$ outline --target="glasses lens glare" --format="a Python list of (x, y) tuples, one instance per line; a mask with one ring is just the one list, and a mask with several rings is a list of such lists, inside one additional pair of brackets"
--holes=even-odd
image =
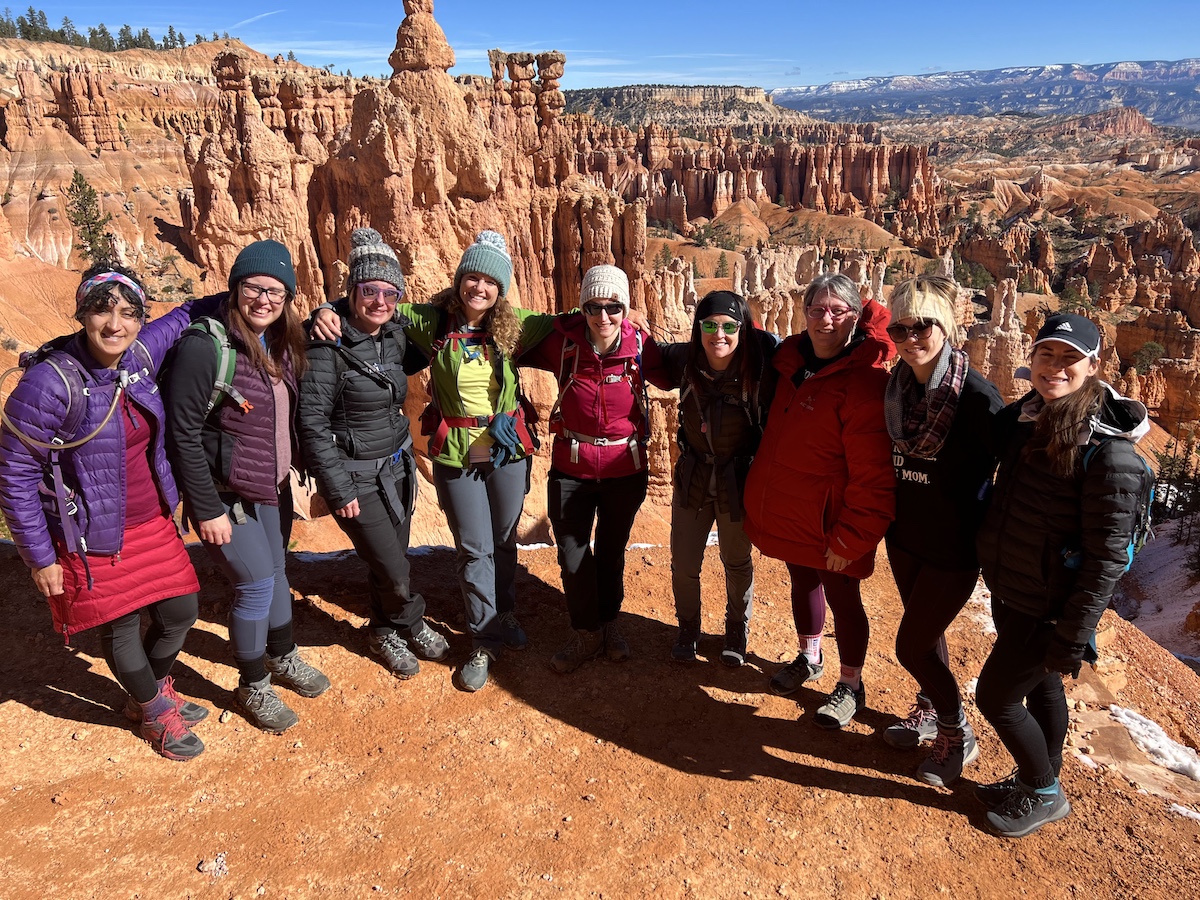
[(737, 333), (740, 328), (740, 323), (735, 321), (723, 322), (718, 322), (710, 320), (701, 320), (701, 328), (703, 333), (708, 334), (715, 334), (720, 329), (726, 336), (731, 336)]

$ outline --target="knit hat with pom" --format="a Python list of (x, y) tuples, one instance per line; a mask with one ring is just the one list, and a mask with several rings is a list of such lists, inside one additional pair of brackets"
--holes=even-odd
[(362, 282), (381, 281), (392, 285), (403, 294), (405, 289), (405, 281), (404, 274), (394, 251), (373, 228), (362, 227), (354, 230), (351, 235), (351, 249), (348, 260), (349, 272), (347, 283), (347, 290)]
[(464, 252), (455, 274), (454, 287), (456, 293), (463, 276), (469, 273), (478, 273), (494, 279), (499, 284), (499, 297), (505, 297), (510, 287), (513, 265), (504, 237), (495, 231), (485, 230), (478, 234), (474, 243)]
[(622, 305), (628, 314), (630, 306), (630, 292), (628, 279), (624, 271), (614, 265), (596, 265), (588, 269), (582, 280), (580, 299), (581, 306), (592, 300), (610, 300), (614, 298)]

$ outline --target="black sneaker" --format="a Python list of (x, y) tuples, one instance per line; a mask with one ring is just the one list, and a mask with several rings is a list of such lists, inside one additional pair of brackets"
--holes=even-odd
[(1044, 793), (1028, 787), (1018, 780), (1015, 787), (997, 807), (986, 813), (987, 826), (992, 832), (1003, 837), (1020, 838), (1033, 833), (1044, 825), (1066, 817), (1071, 811), (1071, 805), (1056, 782), (1052, 793)]
[(883, 733), (884, 740), (892, 747), (905, 750), (915, 748), (924, 742), (933, 741), (937, 736), (937, 714), (931, 703), (919, 694), (917, 700), (910, 709), (907, 717), (894, 723), (886, 728)]
[(279, 734), (298, 723), (299, 719), (297, 714), (281, 700), (272, 687), (270, 674), (263, 679), (245, 686), (239, 684), (235, 692), (235, 703), (251, 723), (262, 730), (271, 733)]
[(459, 671), (459, 681), (462, 688), (468, 692), (475, 692), (487, 685), (490, 664), (493, 658), (487, 649), (481, 647), (475, 649)]
[(674, 662), (697, 662), (697, 646), (700, 635), (700, 624), (698, 619), (690, 621), (680, 619), (679, 623), (677, 639), (671, 650), (671, 657)]
[(1014, 768), (1010, 774), (1005, 778), (993, 783), (977, 784), (973, 790), (973, 794), (977, 801), (989, 809), (999, 806), (1016, 787), (1018, 770)]
[(804, 682), (818, 680), (824, 672), (823, 663), (811, 663), (804, 653), (800, 653), (794, 661), (784, 666), (769, 682), (769, 689), (776, 695), (785, 696), (795, 692)]
[(816, 724), (827, 729), (839, 729), (848, 724), (857, 712), (865, 707), (865, 687), (861, 682), (857, 691), (845, 683), (839, 681), (822, 706), (817, 709), (815, 716)]
[(265, 665), (273, 683), (287, 687), (304, 697), (312, 698), (320, 695), (330, 688), (331, 684), (328, 678), (316, 668), (306, 662), (300, 657), (298, 647), (294, 645), (289, 652), (280, 657), (265, 657)]
[(744, 665), (747, 645), (747, 632), (744, 623), (740, 621), (734, 624), (726, 623), (724, 647), (720, 655), (720, 661), (725, 665), (731, 668), (736, 668)]
[(961, 727), (948, 727), (940, 726), (929, 755), (918, 767), (917, 774), (918, 779), (934, 786), (948, 787), (961, 776), (963, 768), (977, 760), (979, 756), (979, 749), (971, 726), (964, 720)]
[(419, 662), (406, 643), (395, 631), (380, 635), (371, 632), (368, 637), (368, 645), (370, 652), (382, 658), (387, 668), (400, 679), (405, 680), (418, 674), (420, 670)]
[(449, 645), (445, 637), (431, 628), (425, 621), (421, 621), (411, 629), (407, 641), (412, 651), (422, 658), (434, 661), (438, 661), (444, 658), (449, 651)]
[(504, 647), (509, 650), (520, 651), (527, 649), (528, 645), (528, 637), (512, 610), (499, 614), (498, 619)]

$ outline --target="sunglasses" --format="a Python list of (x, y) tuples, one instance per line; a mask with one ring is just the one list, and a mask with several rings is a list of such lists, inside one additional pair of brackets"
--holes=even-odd
[(373, 300), (377, 295), (387, 304), (392, 304), (397, 303), (403, 294), (403, 292), (395, 289), (381, 289), (372, 285), (363, 284), (359, 284), (358, 289), (360, 296), (365, 300)]
[(741, 327), (741, 323), (736, 321), (719, 322), (707, 320), (701, 320), (700, 325), (702, 332), (710, 335), (715, 334), (719, 329), (724, 335), (729, 336), (737, 334)]
[(927, 338), (930, 334), (933, 327), (937, 324), (934, 320), (918, 320), (911, 326), (900, 324), (892, 324), (887, 327), (886, 332), (895, 344), (902, 344), (911, 336), (921, 339)]
[(613, 302), (608, 304), (588, 303), (584, 304), (582, 308), (584, 313), (590, 316), (598, 316), (605, 312), (610, 318), (618, 316), (624, 312), (624, 306), (619, 303)]

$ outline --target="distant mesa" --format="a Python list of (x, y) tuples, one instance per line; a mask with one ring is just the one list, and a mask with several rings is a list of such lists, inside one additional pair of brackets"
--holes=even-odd
[(1041, 116), (1061, 114), (1087, 114), (1124, 106), (1135, 106), (1156, 125), (1200, 129), (1200, 57), (1173, 61), (1124, 61), (1091, 65), (1065, 64), (868, 78), (809, 86), (777, 88), (769, 93), (775, 104), (817, 117), (845, 121), (873, 121), (916, 116), (969, 115), (985, 116), (1006, 113), (1026, 113)]

